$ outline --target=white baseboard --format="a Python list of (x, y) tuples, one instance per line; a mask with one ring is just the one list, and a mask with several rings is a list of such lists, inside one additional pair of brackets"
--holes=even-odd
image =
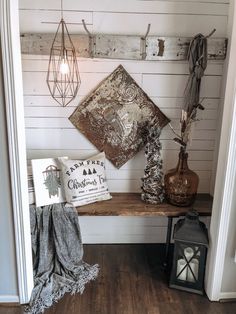
[(221, 292), (220, 295), (219, 299), (221, 300), (232, 299), (236, 299), (236, 292)]
[(19, 303), (19, 296), (15, 295), (0, 295), (0, 303)]

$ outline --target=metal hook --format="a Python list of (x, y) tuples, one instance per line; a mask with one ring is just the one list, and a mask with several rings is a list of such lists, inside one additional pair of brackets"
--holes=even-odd
[(91, 58), (93, 58), (93, 57), (94, 53), (93, 55), (94, 40), (93, 36), (90, 32), (87, 27), (84, 19), (82, 19), (82, 23), (85, 30), (89, 37), (89, 53)]
[(152, 24), (148, 24), (147, 30), (144, 36), (141, 37), (140, 50), (141, 50), (140, 54), (142, 58), (142, 60), (145, 60), (147, 55), (146, 52), (146, 39), (150, 31), (151, 25)]
[(216, 31), (215, 27), (209, 34), (210, 35), (205, 36), (206, 39), (212, 36)]
[(141, 37), (142, 40), (146, 40), (146, 38), (148, 35), (150, 31), (151, 25), (152, 24), (148, 24), (147, 30), (145, 36)]
[(92, 37), (92, 35), (88, 29), (87, 27), (84, 19), (82, 19), (82, 23), (84, 28), (87, 33), (88, 33), (89, 37)]

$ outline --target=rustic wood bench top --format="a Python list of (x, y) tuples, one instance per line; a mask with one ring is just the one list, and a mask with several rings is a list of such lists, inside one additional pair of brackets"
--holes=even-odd
[(157, 205), (148, 204), (142, 201), (139, 193), (112, 193), (112, 200), (103, 201), (86, 205), (85, 206), (77, 207), (77, 211), (79, 216), (157, 216), (176, 217), (184, 215), (192, 208), (198, 211), (201, 216), (211, 216), (213, 198), (208, 194), (198, 194), (195, 203), (190, 207), (179, 207), (164, 203)]

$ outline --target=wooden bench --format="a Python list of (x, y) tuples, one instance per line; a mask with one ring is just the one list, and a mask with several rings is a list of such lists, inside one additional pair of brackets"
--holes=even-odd
[(148, 204), (142, 201), (140, 197), (140, 193), (112, 193), (112, 198), (111, 200), (94, 203), (79, 207), (77, 207), (77, 211), (79, 216), (154, 216), (164, 216), (168, 218), (168, 222), (166, 238), (165, 267), (168, 264), (169, 250), (171, 238), (173, 218), (184, 216), (190, 209), (194, 208), (198, 212), (200, 216), (211, 216), (213, 198), (208, 194), (198, 194), (194, 204), (190, 207), (179, 207), (164, 203), (156, 205)]

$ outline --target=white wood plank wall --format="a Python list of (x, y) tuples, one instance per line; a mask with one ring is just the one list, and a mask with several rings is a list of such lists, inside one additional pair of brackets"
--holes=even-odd
[[(59, 107), (55, 101), (50, 97), (46, 82), (46, 74), (48, 63), (48, 56), (22, 55), (27, 149), (29, 159), (65, 155), (75, 158), (85, 158), (97, 152), (96, 148), (82, 135), (73, 127), (68, 118), (82, 99), (104, 78), (108, 75), (121, 63), (137, 82), (172, 121), (173, 126), (178, 130), (183, 91), (188, 75), (188, 66), (186, 62), (159, 62), (79, 59), (79, 65), (82, 83), (77, 98), (66, 108)], [(200, 32), (208, 34), (213, 28), (217, 29), (215, 37), (226, 37), (228, 9), (228, 0), (150, 1), (146, 0), (118, 1), (104, 0), (98, 1), (94, 0), (80, 1), (65, 0), (64, 5), (64, 17), (71, 32), (84, 33), (81, 20), (85, 19), (89, 29), (92, 33), (132, 34), (145, 35), (147, 24), (151, 23), (150, 35), (177, 36), (192, 36)], [(209, 62), (203, 82), (201, 95), (204, 99), (203, 103), (206, 110), (199, 113), (200, 121), (195, 125), (192, 143), (189, 149), (189, 166), (198, 173), (200, 180), (199, 192), (209, 193), (212, 180), (212, 169), (215, 138), (219, 108), (222, 70), (223, 62)], [(80, 217), (80, 221), (84, 243), (122, 243), (161, 242), (165, 240), (166, 218), (108, 217)], [(60, 16), (60, 0), (44, 0), (38, 1), (20, 0), (20, 26), (21, 32), (55, 32)], [(145, 163), (143, 150), (118, 171), (108, 160), (107, 165), (107, 174), (109, 186), (112, 192), (140, 192), (140, 180), (142, 176)], [(164, 171), (176, 165), (179, 147), (172, 141), (173, 136), (168, 126), (163, 131), (161, 135), (163, 150)]]

